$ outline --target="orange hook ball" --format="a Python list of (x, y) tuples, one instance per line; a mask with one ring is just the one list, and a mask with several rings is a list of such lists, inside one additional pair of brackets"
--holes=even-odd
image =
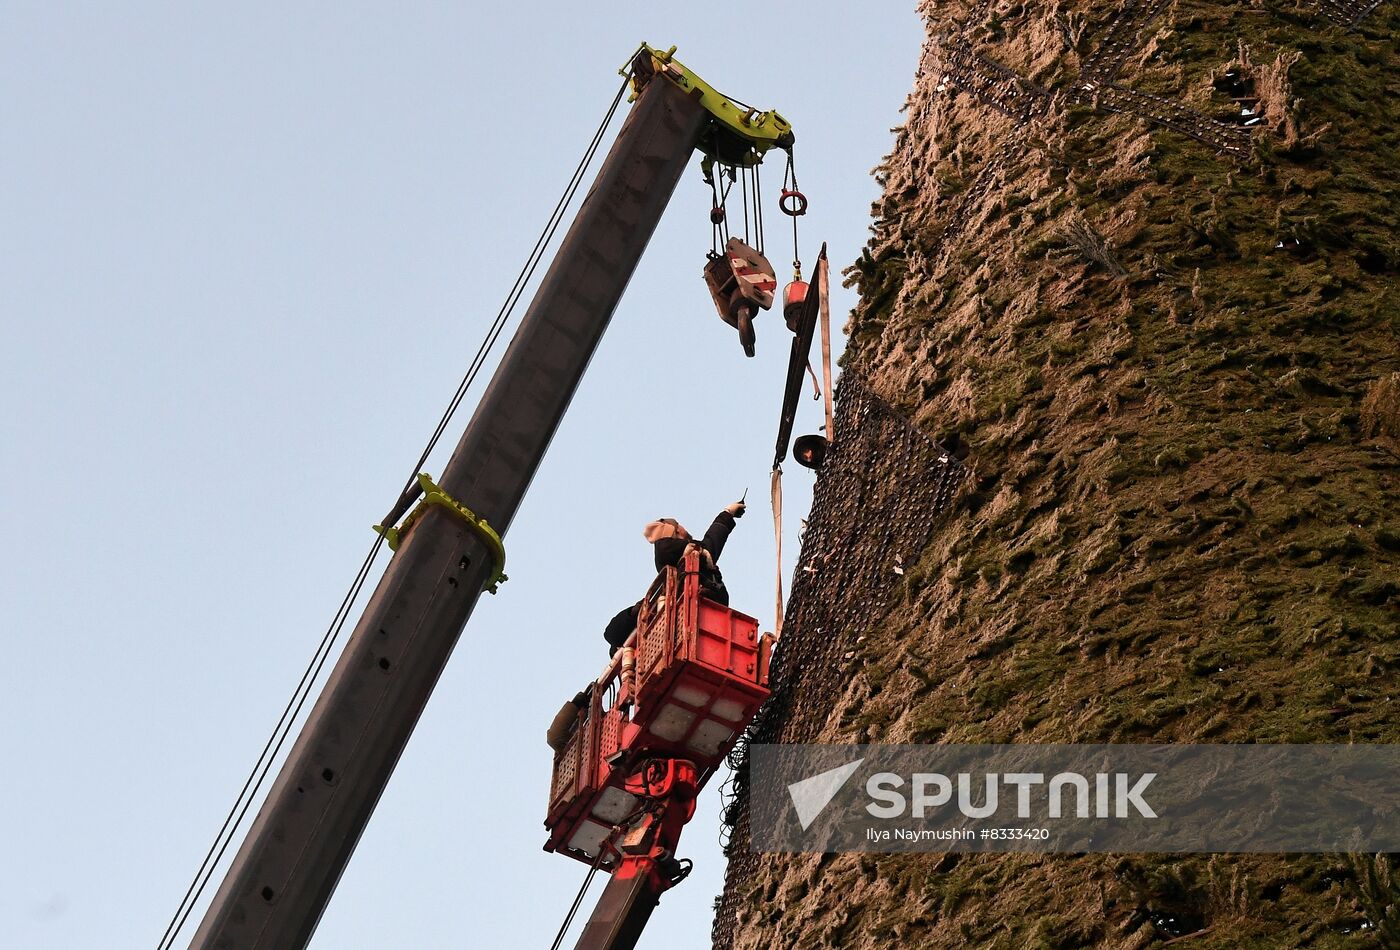
[(784, 298), (783, 313), (786, 324), (791, 331), (797, 332), (800, 320), (802, 309), (806, 299), (809, 287), (808, 281), (794, 280), (787, 285), (784, 291)]

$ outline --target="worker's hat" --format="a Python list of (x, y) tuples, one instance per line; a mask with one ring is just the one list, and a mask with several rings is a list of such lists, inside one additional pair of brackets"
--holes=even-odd
[(664, 518), (648, 523), (644, 529), (644, 536), (648, 542), (655, 543), (661, 540), (672, 538), (680, 538), (687, 541), (691, 536), (688, 531), (674, 519)]

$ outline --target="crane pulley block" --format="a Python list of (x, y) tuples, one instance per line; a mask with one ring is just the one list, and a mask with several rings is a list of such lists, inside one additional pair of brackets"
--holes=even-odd
[(620, 72), (631, 77), (633, 100), (656, 76), (668, 80), (697, 101), (713, 118), (696, 145), (708, 158), (729, 166), (751, 167), (760, 163), (771, 148), (791, 149), (795, 138), (790, 122), (774, 110), (761, 111), (719, 92), (674, 57), (676, 46), (664, 51), (643, 43), (635, 56)]

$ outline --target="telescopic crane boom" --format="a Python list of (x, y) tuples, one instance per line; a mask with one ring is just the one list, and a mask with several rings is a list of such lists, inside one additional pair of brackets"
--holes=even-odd
[(306, 946), (482, 590), (500, 578), (501, 543), (607, 325), (695, 148), (726, 164), (755, 164), (770, 146), (791, 147), (791, 129), (780, 115), (748, 109), (718, 94), (665, 53), (644, 45), (631, 64), (636, 101), (454, 452), (413, 520), (395, 539), (397, 548), (196, 932), (191, 947), (200, 950), (284, 950)]

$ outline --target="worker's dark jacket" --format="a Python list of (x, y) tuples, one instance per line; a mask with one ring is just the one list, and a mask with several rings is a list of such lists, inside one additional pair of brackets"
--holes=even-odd
[[(728, 537), (736, 525), (735, 518), (727, 511), (720, 511), (698, 544), (709, 554), (708, 558), (702, 556), (699, 574), (700, 585), (706, 597), (727, 606), (729, 602), (729, 596), (717, 564)], [(667, 567), (680, 567), (687, 547), (694, 542), (675, 538), (658, 540), (653, 544), (655, 565), (658, 573)]]
[(636, 626), (640, 607), (640, 601), (618, 612), (609, 622), (605, 628), (603, 636), (610, 647), (610, 656), (623, 646)]

